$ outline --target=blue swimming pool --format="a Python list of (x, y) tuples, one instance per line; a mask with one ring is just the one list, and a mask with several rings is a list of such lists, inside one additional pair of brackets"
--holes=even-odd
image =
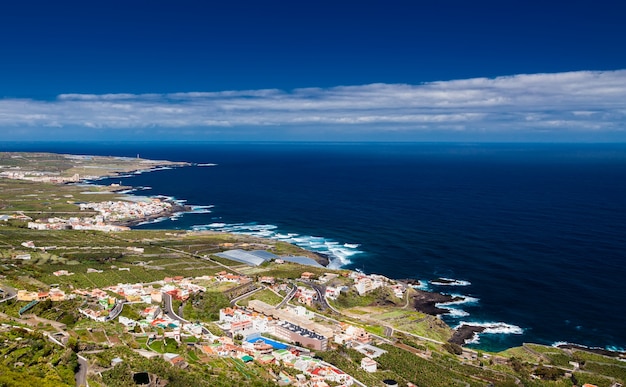
[(253, 343), (257, 341), (257, 340), (261, 340), (268, 344), (272, 345), (275, 349), (287, 349), (288, 347), (287, 345), (270, 339), (263, 337), (252, 338), (246, 341)]

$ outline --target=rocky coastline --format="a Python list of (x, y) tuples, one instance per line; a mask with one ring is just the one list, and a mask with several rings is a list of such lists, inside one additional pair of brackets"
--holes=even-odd
[(452, 337), (448, 341), (448, 342), (462, 346), (463, 346), (476, 335), (485, 331), (486, 327), (475, 326), (463, 324), (456, 328)]
[(173, 205), (167, 210), (152, 215), (139, 218), (134, 218), (112, 223), (113, 224), (118, 226), (133, 227), (143, 223), (150, 222), (154, 221), (161, 218), (168, 218), (176, 214), (180, 214), (190, 212), (192, 211), (192, 207), (169, 202)]

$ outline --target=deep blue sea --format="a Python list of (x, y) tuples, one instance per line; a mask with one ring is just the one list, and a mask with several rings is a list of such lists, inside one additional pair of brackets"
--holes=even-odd
[[(394, 277), (421, 279), (429, 290), (464, 296), (465, 302), (445, 306), (451, 311), (441, 317), (453, 327), (465, 321), (490, 327), (474, 345), (487, 350), (497, 350), (527, 342), (549, 344), (560, 342), (621, 349), (626, 348), (626, 307), (624, 286), (626, 253), (626, 144), (434, 144), (412, 143), (153, 143), (0, 143), (3, 150), (45, 151), (124, 156), (215, 164), (157, 171), (107, 181), (143, 188), (135, 194), (171, 196), (200, 207), (193, 213), (138, 227), (196, 229), (238, 232), (285, 240), (330, 255), (333, 265)], [(435, 286), (426, 281), (442, 277), (458, 280), (457, 286)]]

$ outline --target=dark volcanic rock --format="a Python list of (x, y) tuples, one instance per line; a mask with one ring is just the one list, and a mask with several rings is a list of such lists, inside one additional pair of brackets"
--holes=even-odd
[(449, 295), (424, 291), (416, 289), (416, 294), (413, 296), (412, 301), (413, 307), (420, 312), (432, 315), (444, 314), (448, 310), (437, 307), (435, 304), (440, 303), (452, 302), (455, 298)]
[(471, 339), (474, 335), (474, 334), (483, 332), (486, 328), (484, 327), (474, 326), (463, 324), (457, 328), (452, 336), (449, 341), (451, 343), (460, 345), (464, 345), (466, 340)]

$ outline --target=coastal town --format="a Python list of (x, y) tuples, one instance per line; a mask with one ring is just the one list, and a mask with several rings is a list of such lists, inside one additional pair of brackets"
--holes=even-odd
[(143, 221), (160, 216), (171, 214), (174, 207), (170, 202), (164, 201), (158, 198), (146, 198), (140, 201), (124, 201), (120, 200), (116, 201), (80, 203), (77, 204), (81, 211), (90, 210), (98, 211), (99, 215), (88, 217), (71, 217), (66, 219), (57, 217), (44, 219), (28, 222), (28, 228), (38, 230), (59, 230), (68, 229), (81, 230), (118, 231), (128, 230), (131, 229), (118, 223), (130, 223)]
[[(345, 386), (515, 386), (524, 385), (621, 387), (624, 383), (623, 368), (624, 354), (572, 346), (552, 347), (530, 344), (495, 353), (470, 348), (466, 343), (482, 333), (485, 327), (448, 327), (441, 318), (451, 305), (464, 301), (461, 296), (427, 292), (418, 280), (390, 278), (377, 274), (325, 267), (328, 259), (284, 242), (218, 232), (171, 230), (134, 230), (128, 226), (186, 210), (163, 198), (123, 197), (112, 187), (74, 185), (84, 174), (45, 173), (45, 169), (29, 169), (40, 172), (21, 173), (13, 165), (0, 171), (0, 348), (2, 375), (30, 374), (30, 369), (45, 367), (65, 359), (71, 369), (61, 372), (52, 367), (46, 376), (56, 385), (96, 386), (115, 385), (272, 385), (308, 387)], [(25, 356), (25, 343), (46, 348), (45, 364)], [(133, 172), (130, 166), (120, 167), (119, 163), (138, 163), (133, 159), (114, 160), (114, 174)], [(464, 287), (468, 283), (450, 278), (436, 278), (430, 283)], [(88, 156), (63, 158), (81, 164), (93, 160)], [(12, 155), (8, 159), (22, 163), (19, 170), (26, 170), (23, 155)], [(39, 155), (37, 160), (50, 160), (55, 156)], [(96, 191), (102, 201), (92, 200)]]
[[(337, 321), (316, 322), (316, 313), (308, 309), (319, 294), (305, 284), (311, 281), (322, 284), (339, 276), (333, 273), (324, 273), (318, 280), (313, 273), (304, 271), (298, 280), (305, 281), (302, 285), (292, 281), (284, 281), (268, 276), (259, 277), (256, 284), (247, 276), (221, 271), (212, 276), (203, 276), (194, 278), (170, 277), (151, 283), (119, 284), (100, 289), (74, 289), (68, 294), (55, 286), (44, 292), (17, 290), (16, 301), (28, 302), (18, 313), (25, 314), (38, 303), (49, 300), (55, 303), (81, 298), (88, 307), (78, 309), (84, 317), (101, 323), (119, 324), (137, 336), (148, 336), (148, 341), (160, 339), (171, 339), (179, 343), (193, 339), (194, 347), (207, 356), (230, 357), (246, 362), (255, 361), (261, 364), (280, 364), (286, 372), (280, 372), (275, 376), (280, 385), (326, 387), (330, 381), (335, 386), (366, 385), (333, 365), (314, 357), (315, 351), (325, 351), (332, 345), (348, 346), (363, 354), (361, 369), (371, 373), (377, 370), (376, 358), (387, 351), (375, 346), (375, 342), (389, 342), (382, 338), (376, 338), (363, 328)], [(172, 309), (172, 301), (184, 302), (193, 296), (226, 282), (234, 287), (251, 284), (257, 287), (246, 294), (252, 294), (259, 289), (267, 289), (283, 299), (281, 308), (253, 299), (245, 307), (235, 303), (219, 310), (219, 318), (215, 323), (224, 334), (215, 335), (200, 322), (191, 322)], [(353, 287), (364, 294), (391, 281), (381, 276), (373, 277), (352, 272), (349, 278), (354, 281)], [(163, 357), (174, 365), (185, 368), (184, 358), (174, 353), (164, 353)], [(138, 306), (140, 318), (136, 320), (121, 315), (124, 308)], [(328, 286), (323, 298), (337, 299), (337, 292), (349, 289)], [(66, 270), (59, 270), (53, 273), (57, 277), (74, 275)], [(87, 270), (87, 272), (96, 275), (103, 271)], [(61, 335), (63, 341), (67, 339), (67, 335)]]

